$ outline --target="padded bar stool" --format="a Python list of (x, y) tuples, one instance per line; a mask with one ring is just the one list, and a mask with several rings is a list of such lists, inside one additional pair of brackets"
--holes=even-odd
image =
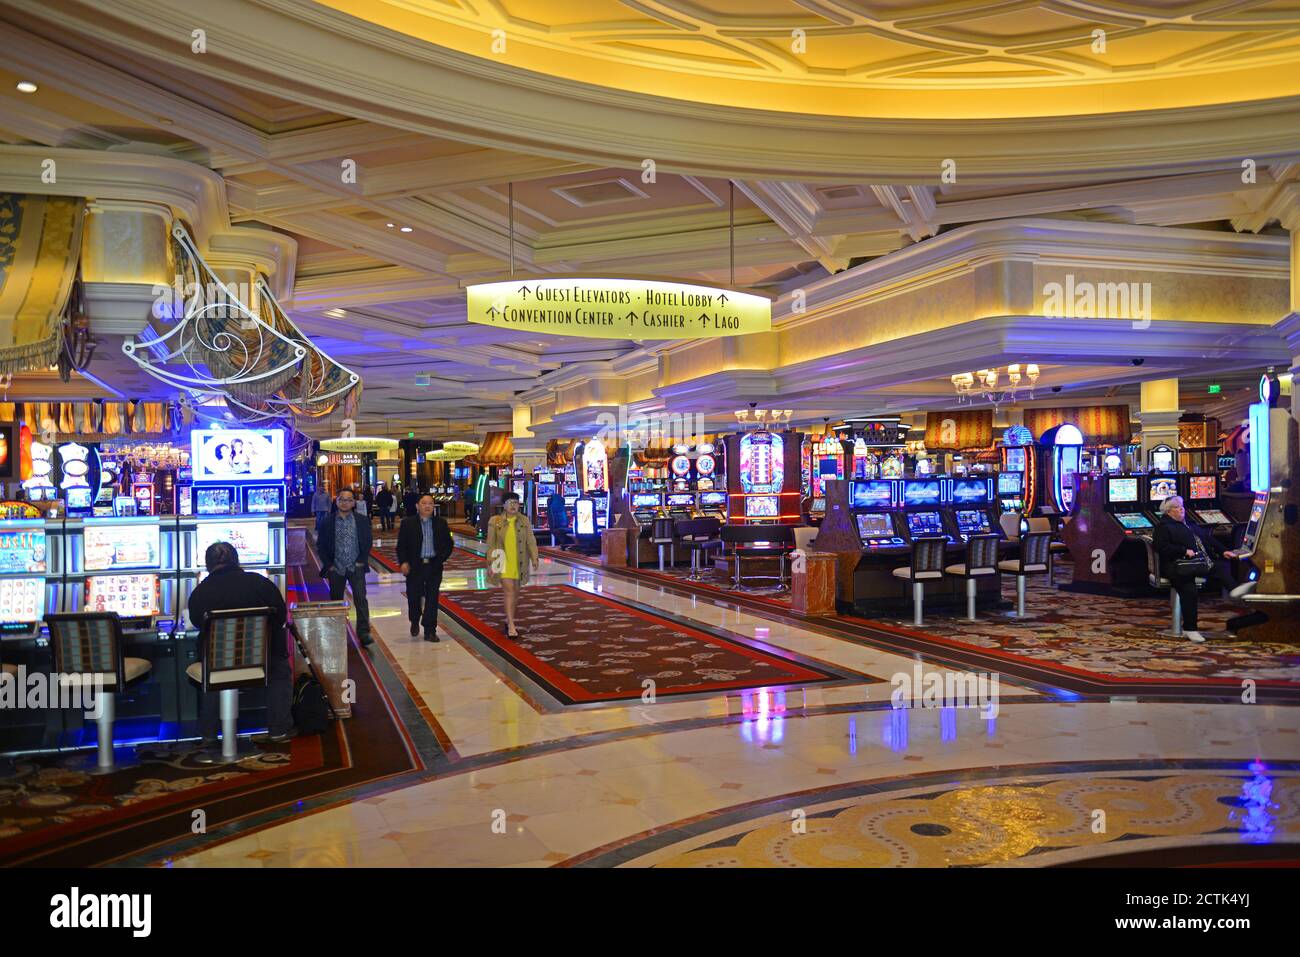
[(1015, 617), (1021, 618), (1025, 617), (1025, 589), (1027, 576), (1047, 574), (1050, 580), (1052, 559), (1051, 546), (1051, 533), (1046, 531), (1027, 532), (1021, 538), (1018, 558), (999, 561), (996, 565), (1000, 571), (1015, 574), (1017, 578), (1017, 605)]
[[(1067, 552), (1069, 547), (1062, 542), (1054, 540), (1055, 532), (1049, 519), (1045, 517), (1030, 517), (1028, 521), (1028, 532), (1046, 532), (1049, 536), (1049, 550), (1053, 556)], [(1054, 560), (1050, 565), (1048, 575), (1049, 584), (1054, 584)]]
[(966, 579), (967, 621), (976, 621), (977, 578), (999, 575), (998, 550), (1001, 537), (995, 534), (971, 535), (967, 542), (965, 562), (944, 567), (945, 574)]
[[(1170, 595), (1171, 613), (1171, 621), (1170, 628), (1160, 633), (1167, 637), (1180, 638), (1185, 637), (1180, 594), (1172, 586), (1172, 582), (1163, 574), (1161, 559), (1148, 540), (1147, 547), (1149, 581), (1154, 589), (1168, 589)], [(1198, 576), (1195, 580), (1199, 590), (1207, 579)]]
[(60, 685), (72, 684), (93, 687), (98, 681), (101, 689), (96, 703), (99, 713), (97, 721), (98, 746), (93, 767), (84, 768), (92, 774), (105, 774), (134, 762), (134, 754), (118, 759), (113, 744), (116, 697), (129, 683), (145, 676), (152, 668), (147, 659), (123, 657), (120, 617), (114, 612), (84, 612), (79, 613), (50, 614), (45, 617), (53, 650), (54, 670)]
[(200, 760), (204, 763), (233, 763), (244, 755), (256, 753), (256, 749), (246, 743), (241, 747), (237, 734), (237, 722), (239, 710), (239, 689), (247, 687), (265, 687), (268, 681), (268, 649), (272, 630), (271, 611), (268, 607), (214, 611), (208, 614), (202, 624), (200, 638), (204, 657), (186, 667), (187, 677), (199, 684), (204, 694), (216, 692), (220, 694), (221, 758), (213, 756)]
[(650, 542), (657, 547), (659, 571), (664, 573), (664, 550), (666, 546), (670, 551), (670, 567), (675, 565), (674, 519), (663, 518), (654, 520)]
[(913, 624), (919, 626), (923, 623), (924, 582), (943, 578), (946, 547), (948, 543), (947, 538), (942, 536), (923, 536), (913, 540), (910, 566), (893, 569), (892, 574), (896, 577), (911, 583), (914, 613)]
[(710, 549), (723, 547), (719, 535), (722, 523), (716, 518), (700, 518), (675, 521), (674, 534), (691, 554), (691, 569), (687, 580), (696, 581), (703, 580), (706, 565), (704, 559)]

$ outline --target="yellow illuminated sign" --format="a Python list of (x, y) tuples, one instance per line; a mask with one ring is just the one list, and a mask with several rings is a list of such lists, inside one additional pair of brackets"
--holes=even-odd
[(771, 331), (771, 301), (761, 296), (722, 289), (662, 281), (607, 279), (545, 279), (486, 283), (466, 287), (469, 322), (529, 332), (595, 338), (628, 339), (669, 339), (729, 336)]

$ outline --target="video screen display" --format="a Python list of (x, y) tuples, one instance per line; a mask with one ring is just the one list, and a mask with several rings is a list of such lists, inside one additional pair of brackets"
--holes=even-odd
[(1003, 472), (998, 474), (998, 491), (999, 495), (1015, 496), (1023, 493), (1023, 474), (1019, 472)]
[(233, 489), (228, 487), (210, 488), (194, 487), (193, 492), (196, 514), (203, 515), (230, 514), (233, 504)]
[(1177, 481), (1175, 477), (1154, 477), (1149, 480), (1149, 501), (1154, 502), (1160, 502), (1169, 497), (1177, 494)]
[(12, 523), (7, 527), (0, 531), (0, 573), (31, 572), (47, 572), (47, 553), (46, 536), (43, 521), (34, 519), (31, 527), (23, 528), (20, 522)]
[(779, 497), (775, 495), (746, 496), (745, 503), (745, 517), (774, 518), (779, 517)]
[(1214, 525), (1228, 525), (1233, 524), (1226, 514), (1220, 510), (1214, 509), (1208, 509), (1204, 510), (1197, 510), (1196, 514), (1203, 523)]
[(817, 497), (812, 499), (810, 507), (811, 512), (816, 513), (825, 512), (826, 508), (826, 499), (823, 497)]
[(83, 530), (85, 571), (99, 571), (117, 569), (158, 568), (160, 563), (160, 527), (154, 524), (130, 525), (93, 525), (88, 523)]
[(0, 579), (0, 622), (30, 624), (40, 620), (44, 613), (45, 583), (43, 578)]
[(885, 513), (855, 513), (855, 520), (860, 538), (865, 539), (887, 537), (894, 537), (894, 531), (889, 515)]
[(251, 429), (208, 430), (195, 429), (191, 433), (191, 459), (195, 482), (219, 480), (280, 480), (284, 478), (284, 431), (277, 429), (256, 430)]
[(914, 505), (939, 504), (941, 500), (941, 483), (937, 481), (903, 481), (903, 505)]
[(151, 574), (142, 575), (98, 576), (87, 578), (84, 611), (97, 612), (115, 612), (124, 617), (140, 617), (157, 615), (159, 611), (159, 576)]
[(589, 499), (580, 499), (575, 506), (575, 534), (588, 536), (595, 535), (597, 531), (594, 500)]
[(564, 495), (564, 501), (566, 508), (573, 508), (579, 496), (577, 495)]
[(234, 546), (239, 556), (241, 564), (266, 564), (270, 562), (269, 545), (269, 524), (264, 521), (231, 521), (199, 524), (196, 529), (196, 564), (202, 568), (207, 547), (216, 542), (227, 542)]
[(945, 535), (939, 511), (932, 512), (916, 512), (907, 514), (907, 519), (909, 534), (913, 537)]
[(1138, 501), (1138, 478), (1112, 478), (1108, 479), (1107, 497), (1109, 502), (1118, 503), (1132, 503)]
[(692, 507), (695, 502), (694, 495), (689, 493), (671, 493), (667, 495), (667, 505), (670, 507)]
[(727, 496), (725, 492), (713, 491), (700, 494), (700, 503), (701, 507), (712, 507), (725, 506), (727, 501)]
[(66, 490), (66, 504), (69, 509), (87, 510), (92, 508), (91, 491), (90, 487), (74, 487)]
[(245, 489), (245, 500), (244, 511), (250, 513), (275, 513), (284, 511), (283, 504), (283, 486), (252, 487)]
[(1006, 447), (1005, 452), (1005, 461), (1008, 472), (1015, 472), (1024, 473), (1026, 470), (1025, 460), (1026, 462), (1025, 449), (1022, 447)]
[(1217, 477), (1213, 475), (1194, 475), (1190, 477), (1189, 490), (1189, 498), (1196, 500), (1207, 500), (1217, 497)]
[(556, 492), (557, 488), (556, 484), (552, 482), (548, 483), (539, 482), (538, 487), (538, 497), (543, 500)]
[(955, 515), (959, 529), (964, 533), (969, 534), (987, 533), (991, 531), (991, 527), (987, 513), (981, 510), (958, 510)]
[(660, 502), (660, 496), (656, 493), (633, 493), (632, 498), (632, 508), (654, 508), (659, 506)]
[(1148, 529), (1154, 527), (1149, 519), (1144, 515), (1140, 513), (1116, 513), (1116, 518), (1125, 529)]
[(870, 480), (855, 482), (851, 485), (852, 494), (851, 504), (853, 508), (890, 507), (893, 503), (893, 483), (888, 481)]
[(20, 458), (16, 425), (8, 424), (0, 424), (0, 479), (11, 479), (15, 477), (15, 464)]
[(957, 504), (985, 504), (989, 501), (988, 490), (988, 483), (983, 479), (954, 479), (952, 485), (952, 501)]

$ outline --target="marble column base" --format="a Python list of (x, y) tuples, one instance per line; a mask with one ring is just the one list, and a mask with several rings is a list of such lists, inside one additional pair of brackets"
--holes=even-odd
[(804, 558), (803, 569), (792, 572), (792, 609), (799, 614), (813, 616), (832, 615), (835, 611), (836, 583), (836, 556), (831, 554), (808, 553)]
[(604, 566), (626, 567), (628, 546), (627, 541), (628, 529), (622, 528), (607, 528), (601, 532), (601, 561)]

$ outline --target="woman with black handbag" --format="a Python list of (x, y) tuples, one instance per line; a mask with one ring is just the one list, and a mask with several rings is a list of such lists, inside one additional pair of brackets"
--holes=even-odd
[(1184, 500), (1179, 496), (1170, 496), (1163, 501), (1159, 510), (1161, 518), (1153, 533), (1153, 547), (1160, 559), (1162, 572), (1180, 596), (1185, 636), (1192, 642), (1203, 643), (1205, 639), (1198, 629), (1198, 577), (1216, 583), (1236, 597), (1240, 590), (1218, 558), (1236, 558), (1236, 552), (1226, 551), (1214, 540), (1204, 540), (1187, 524)]

